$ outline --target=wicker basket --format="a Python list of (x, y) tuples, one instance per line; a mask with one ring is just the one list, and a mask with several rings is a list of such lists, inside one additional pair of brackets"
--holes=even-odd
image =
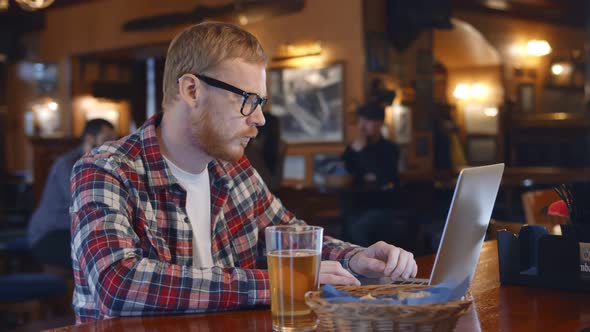
[[(321, 291), (306, 292), (305, 299), (306, 303), (317, 315), (320, 320), (321, 331), (395, 331), (430, 332), (453, 331), (459, 317), (467, 312), (472, 301), (469, 291), (464, 299), (438, 304), (410, 305), (377, 304), (356, 302), (336, 303), (330, 303), (321, 297)], [(417, 290), (429, 287), (418, 285), (372, 285), (368, 286), (335, 286), (340, 290), (346, 291), (356, 296), (362, 296), (370, 294), (374, 296), (389, 295), (394, 295), (400, 290)]]

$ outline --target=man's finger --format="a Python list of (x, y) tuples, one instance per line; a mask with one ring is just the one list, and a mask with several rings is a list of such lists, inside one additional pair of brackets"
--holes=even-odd
[(339, 264), (338, 263), (338, 268), (336, 269), (335, 274), (346, 277), (351, 278), (356, 280), (356, 279), (350, 272), (345, 269)]
[(359, 263), (364, 270), (365, 270), (376, 273), (383, 274), (384, 271), (386, 267), (385, 263), (382, 261), (377, 259), (369, 258), (366, 257), (361, 261)]
[(353, 285), (360, 286), (360, 281), (352, 276), (350, 277), (342, 276), (334, 274), (326, 273), (320, 273), (320, 284), (324, 284), (345, 285)]
[(339, 262), (335, 261), (322, 261), (320, 270), (320, 274), (327, 274), (336, 275), (342, 277), (347, 278), (351, 280), (356, 284), (361, 285), (357, 278), (353, 276), (350, 272), (343, 268)]
[[(412, 271), (413, 267), (410, 263), (414, 260), (414, 255), (411, 253), (401, 249), (401, 254), (399, 255), (399, 259), (395, 268), (392, 273), (392, 279), (396, 279), (400, 277), (409, 275)], [(405, 280), (409, 277), (404, 277)]]
[(408, 259), (402, 271), (401, 276), (404, 279), (408, 279), (411, 275), (414, 269), (415, 262), (414, 259), (413, 254), (408, 252)]
[(389, 250), (387, 254), (387, 263), (384, 272), (385, 275), (388, 276), (392, 275), (393, 271), (397, 267), (400, 254), (401, 250), (400, 249), (393, 246), (390, 246)]
[(351, 275), (352, 276), (348, 271), (343, 268), (341, 264), (337, 261), (323, 261), (321, 262), (320, 271), (322, 273), (345, 274)]

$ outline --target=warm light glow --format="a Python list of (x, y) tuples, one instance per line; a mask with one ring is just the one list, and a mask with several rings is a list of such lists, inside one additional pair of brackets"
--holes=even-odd
[(523, 44), (519, 43), (515, 43), (511, 45), (509, 49), (509, 53), (514, 57), (521, 57), (525, 55), (526, 55), (526, 48)]
[(560, 64), (553, 64), (551, 68), (551, 72), (555, 75), (561, 75), (559, 74), (563, 73), (563, 66)]
[(25, 10), (32, 11), (45, 8), (51, 5), (54, 1), (55, 0), (15, 0), (21, 8)]
[(486, 98), (488, 94), (488, 90), (486, 86), (477, 82), (470, 87), (470, 93), (473, 98), (480, 99)]
[(59, 112), (57, 111), (58, 107), (58, 104), (50, 99), (45, 98), (45, 99), (40, 100), (32, 105), (32, 111), (34, 119), (40, 130), (39, 135), (43, 137), (48, 137), (58, 135), (60, 134), (59, 129), (60, 123)]
[(306, 67), (321, 66), (325, 64), (325, 61), (322, 56), (307, 56), (305, 57), (301, 57), (289, 59), (284, 61), (283, 64), (288, 67)]
[(391, 127), (392, 128), (395, 109), (393, 106), (390, 105), (385, 107), (385, 117), (384, 122), (386, 126)]
[(548, 42), (544, 40), (532, 40), (527, 43), (527, 53), (534, 56), (543, 56), (548, 54), (551, 52), (551, 48)]
[(47, 102), (47, 106), (49, 110), (55, 111), (57, 110), (59, 106), (57, 102), (53, 101), (52, 101), (48, 103)]
[(322, 54), (323, 48), (322, 42), (318, 40), (318, 41), (311, 42), (298, 44), (285, 43), (279, 47), (277, 54), (272, 60), (275, 61), (282, 61), (294, 58), (313, 56), (317, 56)]
[(498, 114), (498, 109), (494, 107), (489, 107), (484, 109), (484, 114), (489, 117), (496, 117)]
[(453, 96), (458, 99), (468, 99), (471, 95), (470, 89), (468, 85), (464, 83), (461, 83), (457, 85), (453, 93)]
[(506, 0), (486, 0), (484, 4), (489, 8), (493, 9), (500, 10), (504, 11), (509, 9), (509, 6)]
[(249, 20), (248, 20), (247, 16), (243, 15), (240, 15), (238, 19), (240, 24), (240, 25), (244, 26), (248, 24)]
[(561, 63), (556, 63), (552, 64), (551, 69), (552, 74), (557, 76), (560, 75), (567, 75), (571, 73), (572, 69), (572, 68), (571, 64), (563, 62), (559, 62)]
[(117, 102), (106, 99), (96, 98), (89, 95), (75, 97), (73, 100), (74, 109), (82, 113), (85, 121), (97, 118), (101, 118), (110, 122), (116, 126), (119, 122), (122, 111), (126, 102)]
[(323, 80), (321, 76), (318, 72), (314, 72), (308, 75), (307, 76), (307, 81), (312, 84), (314, 85), (318, 85)]

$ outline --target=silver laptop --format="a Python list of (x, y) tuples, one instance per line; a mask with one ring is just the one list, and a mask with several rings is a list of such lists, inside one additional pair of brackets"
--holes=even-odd
[(414, 284), (430, 284), (434, 285), (450, 280), (460, 282), (467, 279), (471, 283), (477, 264), (496, 198), (504, 168), (504, 163), (485, 166), (466, 168), (460, 172), (439, 246), (431, 274), (429, 279), (392, 280), (388, 278), (372, 279), (364, 279), (360, 281), (364, 284), (383, 284), (387, 283)]

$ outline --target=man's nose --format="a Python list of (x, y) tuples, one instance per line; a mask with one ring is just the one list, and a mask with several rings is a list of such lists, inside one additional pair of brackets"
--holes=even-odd
[(250, 125), (258, 127), (259, 126), (264, 126), (265, 122), (265, 118), (262, 109), (262, 107), (258, 106), (257, 106), (255, 110), (252, 114), (248, 116), (247, 120)]

